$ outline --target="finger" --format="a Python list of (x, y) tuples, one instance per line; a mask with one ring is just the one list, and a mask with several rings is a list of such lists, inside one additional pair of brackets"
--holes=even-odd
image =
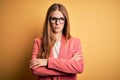
[(81, 60), (83, 58), (76, 58), (78, 59), (74, 59), (77, 61)]
[(30, 66), (35, 66), (39, 64), (39, 62), (37, 61), (30, 63)]
[(78, 55), (83, 56), (81, 54), (77, 53), (74, 55)]
[(83, 58), (83, 56), (79, 55), (77, 55), (76, 58)]
[(33, 63), (35, 64), (30, 64), (30, 67), (28, 68), (32, 68), (39, 65), (38, 63)]
[(37, 65), (31, 68), (34, 69), (35, 69), (41, 66), (39, 63), (38, 65)]
[(81, 54), (79, 53), (74, 53), (77, 54)]
[(82, 60), (84, 59), (80, 57), (79, 59), (78, 57), (78, 60)]
[(82, 57), (82, 55), (73, 55), (76, 56)]
[(30, 63), (37, 60), (38, 59), (32, 59), (31, 61), (30, 59)]
[(73, 56), (75, 57), (71, 58), (71, 60), (78, 60), (76, 61), (81, 60), (83, 59), (83, 58), (79, 56)]
[(31, 63), (29, 66), (29, 68), (31, 68), (35, 66), (36, 64)]
[(35, 65), (35, 62), (32, 62), (28, 65), (30, 66)]
[(28, 67), (30, 68), (28, 69), (32, 69), (34, 66), (35, 65), (32, 65)]
[(72, 57), (83, 57), (83, 56), (79, 54), (80, 55), (77, 54)]
[(35, 61), (31, 62), (29, 66), (32, 67), (38, 65), (40, 63), (36, 60), (33, 60)]
[(30, 63), (31, 64), (39, 63), (38, 59), (33, 59), (35, 60), (31, 60)]

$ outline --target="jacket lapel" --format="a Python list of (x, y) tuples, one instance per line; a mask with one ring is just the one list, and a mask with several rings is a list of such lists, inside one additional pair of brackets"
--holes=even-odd
[(66, 48), (66, 40), (64, 36), (62, 36), (62, 38), (60, 48), (59, 54), (58, 58), (65, 58)]
[[(65, 58), (66, 48), (66, 40), (64, 36), (62, 36), (62, 38), (60, 48), (59, 54), (58, 58)], [(50, 57), (54, 57), (53, 52), (53, 48), (51, 48), (50, 55)]]

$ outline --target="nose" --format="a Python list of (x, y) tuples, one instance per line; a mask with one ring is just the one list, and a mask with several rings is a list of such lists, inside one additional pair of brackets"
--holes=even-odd
[(58, 19), (56, 21), (56, 25), (59, 25), (60, 23)]

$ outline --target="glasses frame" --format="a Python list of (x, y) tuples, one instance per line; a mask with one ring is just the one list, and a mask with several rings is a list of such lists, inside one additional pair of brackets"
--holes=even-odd
[[(64, 17), (56, 18), (58, 17), (50, 17), (49, 19), (52, 24), (57, 24), (57, 22), (58, 20), (60, 24), (64, 24), (66, 20), (66, 18)], [(52, 20), (53, 20), (53, 21), (52, 22)]]

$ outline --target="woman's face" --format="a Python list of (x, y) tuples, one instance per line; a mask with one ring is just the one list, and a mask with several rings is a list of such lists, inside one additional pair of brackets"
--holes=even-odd
[(56, 12), (55, 10), (51, 16), (50, 21), (53, 32), (58, 33), (62, 33), (63, 27), (64, 29), (65, 20), (64, 15), (58, 10), (56, 10)]

